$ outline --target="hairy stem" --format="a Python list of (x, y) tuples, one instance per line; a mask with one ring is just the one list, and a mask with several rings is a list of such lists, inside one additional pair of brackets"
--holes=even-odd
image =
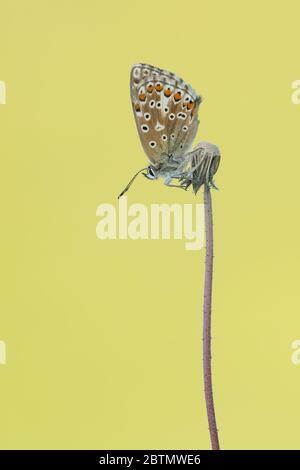
[(212, 292), (213, 268), (213, 229), (212, 206), (210, 188), (205, 184), (204, 193), (205, 215), (206, 249), (205, 270), (203, 317), (203, 363), (204, 383), (206, 407), (212, 450), (219, 450), (220, 448), (214, 406), (212, 384), (211, 361), (211, 314)]

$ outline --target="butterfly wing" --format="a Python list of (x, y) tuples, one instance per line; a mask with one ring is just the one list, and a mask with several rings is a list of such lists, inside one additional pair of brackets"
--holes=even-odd
[(131, 99), (137, 128), (143, 148), (151, 164), (158, 167), (168, 160), (170, 156), (176, 157), (185, 154), (190, 148), (197, 132), (199, 122), (197, 114), (201, 99), (191, 87), (179, 77), (173, 73), (145, 64), (137, 64), (132, 67), (130, 81)]

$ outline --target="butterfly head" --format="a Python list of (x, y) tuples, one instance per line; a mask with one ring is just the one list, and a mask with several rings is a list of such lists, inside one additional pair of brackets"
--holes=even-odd
[(158, 173), (154, 166), (150, 165), (147, 168), (145, 173), (142, 174), (148, 179), (153, 180), (154, 180), (158, 179)]

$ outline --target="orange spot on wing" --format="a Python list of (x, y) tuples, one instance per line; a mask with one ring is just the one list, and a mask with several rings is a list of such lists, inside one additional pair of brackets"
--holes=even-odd
[(139, 96), (139, 100), (143, 102), (144, 101), (146, 100), (146, 94), (144, 93), (140, 93)]
[(174, 98), (175, 101), (179, 101), (182, 97), (181, 92), (179, 91), (175, 93)]
[(188, 104), (187, 102), (187, 109), (189, 110), (193, 109), (194, 105), (194, 103), (193, 102), (189, 102)]
[(147, 86), (147, 91), (150, 93), (152, 93), (154, 89), (154, 86), (150, 84)]
[(172, 93), (171, 89), (169, 88), (168, 88), (164, 91), (164, 95), (167, 97), (170, 97)]
[(155, 88), (156, 90), (156, 91), (160, 92), (163, 88), (162, 84), (156, 84)]
[(140, 112), (141, 110), (140, 105), (138, 104), (135, 105), (135, 110), (136, 112)]

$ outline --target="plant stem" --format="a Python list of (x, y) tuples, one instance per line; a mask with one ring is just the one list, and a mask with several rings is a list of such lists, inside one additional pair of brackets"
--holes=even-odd
[(219, 450), (220, 448), (214, 406), (212, 384), (211, 361), (211, 314), (212, 292), (213, 266), (213, 229), (212, 206), (210, 188), (205, 184), (204, 191), (205, 219), (206, 245), (205, 274), (204, 291), (203, 318), (203, 362), (204, 384), (206, 407), (212, 450)]

